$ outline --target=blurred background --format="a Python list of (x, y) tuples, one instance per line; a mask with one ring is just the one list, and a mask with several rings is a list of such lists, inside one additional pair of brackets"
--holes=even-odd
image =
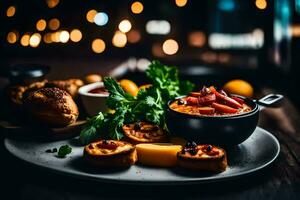
[(300, 82), (299, 71), (300, 58), (297, 54), (300, 50), (300, 0), (169, 0), (152, 1), (148, 0), (55, 0), (0, 0), (0, 20), (1, 24), (0, 39), (0, 69), (13, 64), (22, 63), (38, 63), (47, 64), (57, 71), (63, 68), (65, 72), (57, 75), (60, 79), (78, 72), (87, 73), (92, 65), (94, 71), (113, 66), (105, 63), (110, 62), (117, 63), (129, 60), (128, 65), (136, 65), (146, 63), (150, 60), (157, 59), (167, 64), (173, 64), (179, 66), (182, 75), (196, 81), (201, 77), (215, 81), (219, 79), (242, 78), (248, 80), (253, 84), (268, 86), (281, 90), (299, 107), (298, 95), (295, 91)]

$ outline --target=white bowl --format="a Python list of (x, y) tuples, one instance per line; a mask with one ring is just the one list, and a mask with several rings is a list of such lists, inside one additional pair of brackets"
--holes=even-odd
[(107, 111), (106, 100), (109, 95), (110, 94), (102, 94), (90, 93), (88, 92), (96, 88), (103, 87), (104, 87), (104, 83), (102, 82), (95, 82), (97, 83), (88, 84), (81, 87), (80, 87), (78, 92), (80, 96), (84, 107), (86, 111), (89, 116), (93, 116), (101, 112)]

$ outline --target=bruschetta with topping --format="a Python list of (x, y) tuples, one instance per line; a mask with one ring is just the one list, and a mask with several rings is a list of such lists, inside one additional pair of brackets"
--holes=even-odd
[(128, 167), (134, 164), (137, 160), (137, 154), (135, 146), (129, 143), (123, 141), (109, 140), (101, 140), (89, 144), (84, 147), (84, 157), (87, 162), (94, 166), (99, 167)]
[(157, 125), (152, 124), (147, 122), (135, 122), (137, 123), (127, 124), (123, 126), (123, 130), (125, 138), (125, 140), (133, 144), (146, 143), (160, 143), (167, 142), (168, 138), (166, 132), (161, 128)]
[(196, 171), (204, 171), (221, 172), (226, 170), (227, 166), (227, 159), (225, 150), (219, 147), (212, 145), (206, 144), (198, 145), (194, 142), (188, 142), (186, 146), (179, 152), (177, 153), (178, 165), (183, 168)]

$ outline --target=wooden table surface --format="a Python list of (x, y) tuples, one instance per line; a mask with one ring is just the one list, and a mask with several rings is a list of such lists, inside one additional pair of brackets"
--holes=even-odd
[[(132, 185), (104, 184), (91, 181), (85, 181), (69, 177), (63, 175), (59, 175), (37, 168), (18, 160), (9, 154), (4, 148), (2, 141), (0, 146), (1, 166), (1, 188), (0, 199), (5, 199), (4, 196), (9, 195), (9, 199), (113, 199), (164, 199), (168, 198), (195, 199), (300, 199), (300, 116), (297, 110), (291, 103), (286, 97), (279, 108), (268, 108), (262, 111), (260, 115), (259, 126), (269, 131), (274, 134), (280, 142), (281, 150), (280, 154), (276, 161), (270, 166), (265, 169), (246, 177), (231, 181), (198, 185), (182, 186), (150, 186)], [(274, 91), (269, 89), (262, 89), (263, 93), (269, 93)]]

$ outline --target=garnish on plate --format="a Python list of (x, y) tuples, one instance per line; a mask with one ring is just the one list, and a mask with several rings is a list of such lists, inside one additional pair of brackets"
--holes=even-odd
[(125, 92), (119, 84), (113, 78), (107, 77), (104, 78), (104, 84), (110, 95), (107, 100), (107, 106), (111, 109), (116, 111), (113, 114), (109, 113), (101, 113), (89, 119), (86, 125), (81, 132), (80, 139), (83, 144), (87, 144), (92, 141), (101, 137), (120, 140), (123, 136), (123, 132), (122, 128), (124, 124), (128, 124), (140, 121), (148, 122), (159, 125), (165, 129), (165, 118), (166, 104), (169, 100), (181, 95), (187, 94), (193, 90), (194, 84), (188, 81), (180, 81), (177, 68), (164, 65), (157, 61), (153, 61), (149, 66), (146, 72), (147, 77), (150, 81), (151, 87), (139, 90), (137, 96), (133, 96), (130, 94)]
[(58, 157), (62, 158), (66, 157), (66, 155), (71, 153), (72, 152), (72, 148), (68, 145), (63, 145), (59, 148), (58, 153)]

